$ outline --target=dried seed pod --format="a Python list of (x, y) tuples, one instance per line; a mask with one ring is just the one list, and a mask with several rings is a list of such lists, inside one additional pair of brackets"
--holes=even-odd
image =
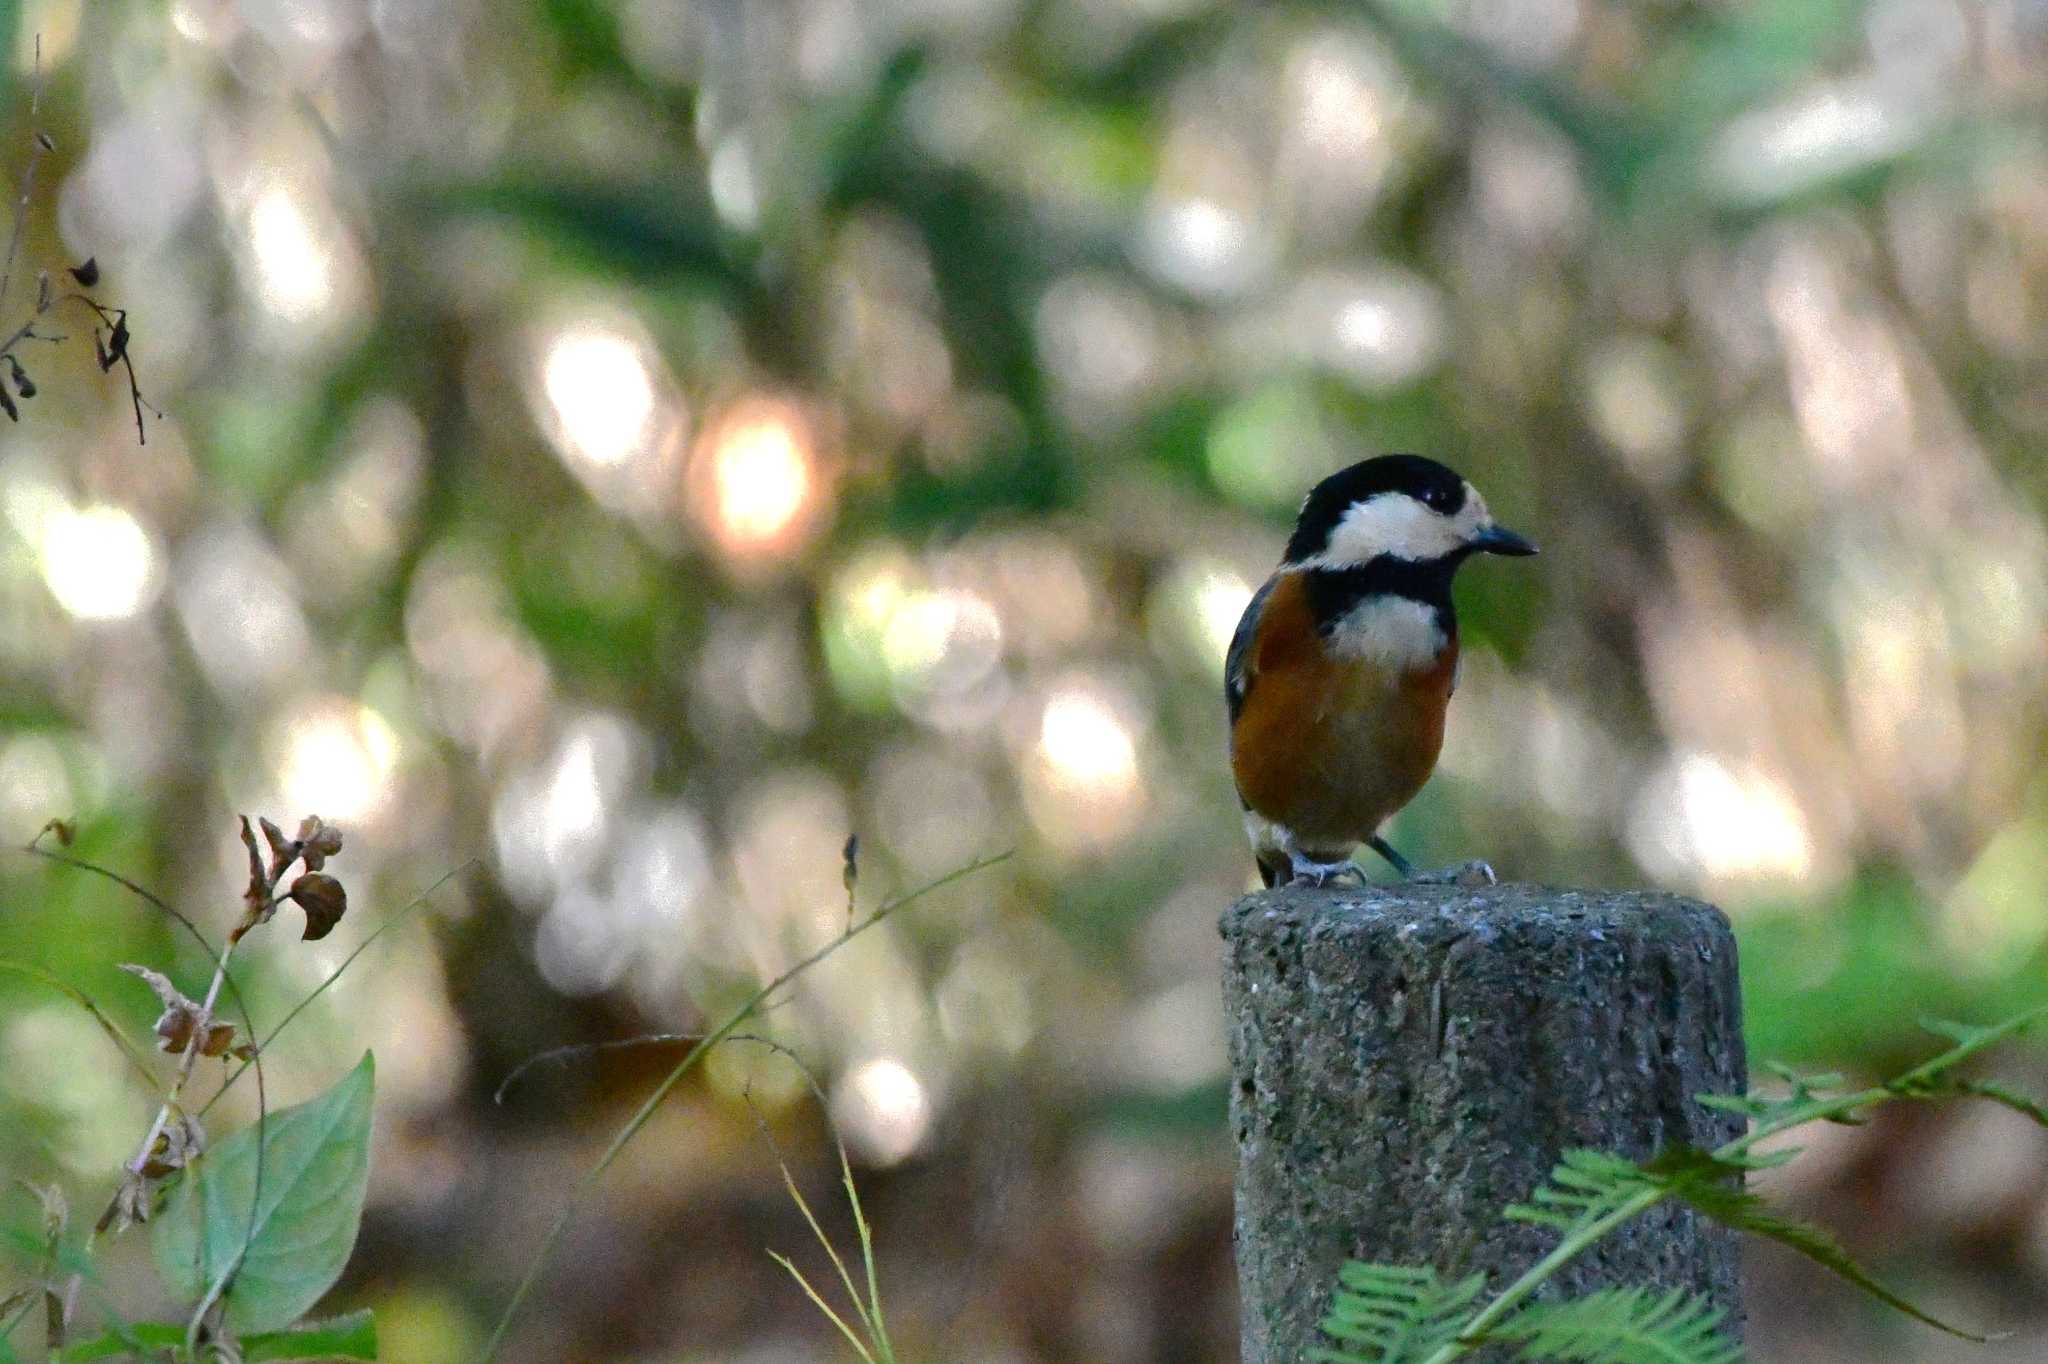
[(220, 1057), (228, 1053), (233, 1044), (235, 1029), (233, 1023), (212, 1023), (206, 1029), (203, 1037), (198, 1043), (200, 1055), (208, 1057)]

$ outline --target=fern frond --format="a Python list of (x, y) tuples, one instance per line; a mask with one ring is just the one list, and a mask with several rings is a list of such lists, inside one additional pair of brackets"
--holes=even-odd
[(1988, 1081), (1960, 1081), (1955, 1083), (1954, 1089), (1957, 1094), (1986, 1099), (2018, 1112), (2040, 1125), (2048, 1128), (2048, 1108), (2038, 1101), (2000, 1083)]
[(1987, 1028), (1937, 1019), (1921, 1019), (1921, 1027), (1956, 1043), (1952, 1047), (1886, 1084), (1886, 1089), (1901, 1097), (1922, 1098), (1937, 1094), (1960, 1092), (1948, 1074), (1964, 1061), (2006, 1037), (2022, 1030), (2048, 1014), (2048, 1004), (2023, 1012)]
[(1674, 1290), (1660, 1296), (1639, 1287), (1598, 1291), (1579, 1298), (1527, 1306), (1487, 1334), (1489, 1340), (1517, 1343), (1520, 1358), (1574, 1364), (1738, 1364), (1744, 1357), (1741, 1346), (1718, 1331), (1724, 1312), (1702, 1299)]
[(1605, 1216), (1643, 1188), (1642, 1170), (1636, 1163), (1611, 1153), (1581, 1148), (1564, 1151), (1548, 1182), (1532, 1192), (1529, 1203), (1512, 1204), (1502, 1212), (1510, 1220), (1534, 1223), (1565, 1231)]
[(1883, 1285), (1857, 1263), (1831, 1234), (1819, 1226), (1776, 1215), (1761, 1198), (1733, 1183), (1733, 1177), (1749, 1167), (1746, 1162), (1680, 1145), (1661, 1154), (1641, 1168), (1642, 1177), (1712, 1220), (1786, 1245), (1899, 1311), (1951, 1335), (1980, 1343), (1987, 1339), (1938, 1319)]
[(1476, 1273), (1448, 1284), (1432, 1269), (1351, 1261), (1342, 1266), (1330, 1313), (1320, 1327), (1325, 1335), (1349, 1348), (1319, 1349), (1310, 1357), (1325, 1364), (1416, 1364), (1455, 1339), (1470, 1321), (1469, 1306), (1485, 1287), (1485, 1275)]
[[(1836, 1072), (1805, 1074), (1781, 1063), (1766, 1061), (1763, 1067), (1789, 1085), (1789, 1092), (1774, 1096), (1754, 1092), (1744, 1095), (1696, 1094), (1694, 1100), (1706, 1108), (1741, 1113), (1761, 1125), (1774, 1123), (1806, 1110), (1817, 1101), (1843, 1097), (1840, 1092), (1846, 1085), (1845, 1077)], [(1860, 1125), (1861, 1120), (1849, 1112), (1814, 1115), (1820, 1119), (1850, 1125)]]

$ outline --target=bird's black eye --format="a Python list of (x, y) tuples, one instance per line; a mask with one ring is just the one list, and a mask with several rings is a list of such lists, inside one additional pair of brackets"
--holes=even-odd
[(1444, 513), (1450, 510), (1453, 499), (1452, 490), (1442, 485), (1434, 485), (1423, 489), (1419, 499), (1429, 508), (1440, 513)]

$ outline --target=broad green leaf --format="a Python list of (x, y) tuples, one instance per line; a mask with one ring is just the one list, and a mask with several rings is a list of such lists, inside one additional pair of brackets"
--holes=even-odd
[[(368, 1309), (279, 1331), (256, 1333), (239, 1339), (240, 1356), (247, 1364), (322, 1359), (376, 1360), (377, 1346), (373, 1315)], [(185, 1323), (145, 1322), (132, 1325), (123, 1332), (111, 1331), (58, 1352), (57, 1364), (85, 1364), (95, 1360), (133, 1356), (138, 1346), (151, 1351), (182, 1348), (188, 1335)], [(0, 1361), (12, 1358), (1, 1354)]]
[(287, 1330), (254, 1334), (240, 1340), (244, 1360), (249, 1362), (331, 1359), (376, 1360), (378, 1347), (373, 1315), (367, 1308), (352, 1313), (302, 1324)]
[(133, 1356), (138, 1347), (154, 1352), (182, 1348), (187, 1338), (187, 1326), (181, 1323), (139, 1322), (126, 1327), (124, 1331), (109, 1331), (88, 1341), (73, 1344), (56, 1353), (57, 1364), (82, 1364), (86, 1361)]
[(354, 1245), (366, 1188), (374, 1061), (367, 1052), (358, 1065), (318, 1099), (272, 1114), (262, 1126), (260, 1202), (257, 1195), (258, 1126), (252, 1125), (230, 1136), (172, 1181), (165, 1208), (154, 1223), (153, 1247), (160, 1275), (179, 1299), (196, 1304), (222, 1274), (234, 1271), (225, 1296), (228, 1324), (245, 1336), (288, 1327), (316, 1303), (338, 1277)]

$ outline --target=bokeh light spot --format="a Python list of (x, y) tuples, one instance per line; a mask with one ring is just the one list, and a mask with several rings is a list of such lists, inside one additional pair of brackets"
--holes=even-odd
[(158, 581), (157, 556), (148, 534), (128, 511), (109, 505), (95, 505), (79, 511), (59, 512), (45, 523), (39, 548), (43, 578), (60, 606), (74, 617), (86, 620), (117, 620), (133, 616), (151, 601)]
[(1135, 784), (1137, 767), (1134, 741), (1122, 723), (1100, 698), (1078, 690), (1066, 690), (1051, 696), (1043, 712), (1039, 744), (1041, 752), (1060, 777), (1071, 784), (1089, 790), (1124, 790)]
[(895, 1058), (881, 1057), (861, 1063), (845, 1077), (833, 1096), (832, 1113), (840, 1129), (874, 1164), (894, 1165), (912, 1154), (926, 1137), (932, 1120), (932, 1105), (925, 1085), (914, 1072)]
[(249, 235), (257, 269), (260, 294), (269, 308), (288, 321), (306, 321), (328, 309), (334, 297), (333, 257), (298, 197), (282, 184), (272, 184), (258, 195), (249, 213)]
[(725, 554), (742, 561), (784, 557), (799, 549), (813, 527), (823, 494), (816, 438), (811, 422), (799, 404), (779, 398), (756, 396), (740, 401), (712, 422), (699, 440), (692, 463), (692, 506), (698, 520)]
[(585, 325), (565, 329), (548, 342), (542, 364), (542, 390), (559, 425), (567, 454), (603, 468), (620, 465), (644, 447), (657, 407), (653, 378), (641, 345), (616, 331)]
[(360, 820), (374, 815), (388, 799), (390, 781), (401, 753), (397, 733), (377, 711), (338, 697), (316, 702), (287, 722), (277, 776), (288, 810), (318, 813), (339, 821)]

